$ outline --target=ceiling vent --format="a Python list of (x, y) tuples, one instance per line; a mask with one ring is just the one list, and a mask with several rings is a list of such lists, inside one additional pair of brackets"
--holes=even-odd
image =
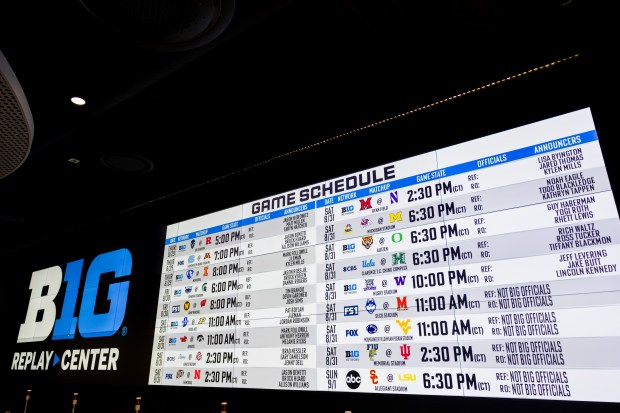
[(193, 49), (209, 43), (219, 36), (228, 26), (232, 19), (236, 0), (80, 0), (81, 4), (94, 16), (105, 25), (122, 35), (128, 37), (142, 46), (147, 48), (166, 51), (181, 51)]
[(34, 126), (31, 113), (24, 93), (14, 73), (4, 55), (0, 52), (0, 179), (4, 178), (21, 166), (29, 154), (32, 143)]

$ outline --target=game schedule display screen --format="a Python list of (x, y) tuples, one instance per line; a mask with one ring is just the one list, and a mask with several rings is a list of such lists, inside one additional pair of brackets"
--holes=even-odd
[(587, 108), (524, 126), (281, 193), (167, 226), (148, 384), (269, 389), (620, 402), (620, 271), (620, 220), (591, 112)]

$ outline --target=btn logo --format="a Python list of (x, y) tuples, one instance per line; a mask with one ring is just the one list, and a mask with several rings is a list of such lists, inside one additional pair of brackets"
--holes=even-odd
[(56, 266), (33, 272), (29, 288), (31, 292), (30, 299), (24, 323), (20, 325), (17, 341), (19, 343), (44, 341), (52, 332), (52, 340), (74, 339), (76, 328), (82, 337), (89, 338), (111, 336), (118, 331), (124, 319), (128, 294), (129, 280), (111, 283), (106, 294), (110, 309), (105, 313), (95, 314), (95, 307), (101, 275), (105, 273), (114, 273), (114, 278), (130, 276), (132, 267), (132, 257), (129, 249), (120, 249), (98, 255), (92, 262), (87, 270), (78, 317), (74, 316), (76, 308), (84, 260), (82, 259), (68, 263), (64, 276), (67, 286), (61, 310), (60, 318), (56, 319), (57, 309), (54, 301), (61, 287), (63, 280), (62, 268)]

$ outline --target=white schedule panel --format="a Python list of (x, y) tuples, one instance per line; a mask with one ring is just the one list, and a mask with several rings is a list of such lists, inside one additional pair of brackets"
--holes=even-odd
[(585, 109), (301, 188), (168, 226), (149, 378), (151, 385), (201, 386), (270, 389), (620, 402), (620, 271), (620, 221), (590, 110)]

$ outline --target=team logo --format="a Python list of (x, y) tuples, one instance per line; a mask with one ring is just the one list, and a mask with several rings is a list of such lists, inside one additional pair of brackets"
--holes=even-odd
[(178, 370), (176, 373), (176, 378), (178, 379), (183, 377), (185, 373), (184, 370)]
[(400, 347), (400, 353), (404, 360), (408, 360), (411, 355), (411, 348), (410, 346), (406, 344), (402, 344)]
[(397, 309), (398, 311), (403, 310), (408, 310), (407, 301), (407, 297), (405, 296), (403, 297), (396, 297), (397, 307)]
[(188, 270), (187, 269), (186, 274), (187, 279), (191, 279), (194, 274), (194, 270)]
[(371, 225), (372, 223), (372, 221), (368, 218), (361, 218), (360, 225), (361, 228), (365, 228)]
[(374, 284), (374, 279), (365, 279), (365, 284), (364, 291), (369, 291), (376, 290), (376, 288)]
[(360, 199), (360, 210), (372, 209), (371, 201), (372, 197), (370, 197), (366, 199)]
[(370, 361), (374, 361), (374, 357), (377, 355), (378, 349), (378, 344), (367, 344), (367, 347), (369, 359)]
[(189, 301), (186, 301), (183, 306), (184, 310), (187, 311), (190, 309), (190, 305), (191, 305)]
[(398, 193), (397, 191), (393, 191), (391, 192), (390, 193), (390, 202), (391, 204), (398, 203)]
[(190, 244), (190, 248), (193, 249), (195, 248), (195, 240), (191, 240)]
[(407, 334), (410, 330), (412, 328), (409, 324), (411, 320), (409, 319), (405, 319), (407, 320), (396, 320), (396, 322), (402, 330), (404, 334)]
[(374, 334), (378, 331), (378, 327), (374, 324), (369, 324), (368, 326), (367, 324), (366, 331), (370, 334)]
[(375, 262), (371, 259), (369, 260), (363, 260), (362, 263), (362, 267), (365, 268), (373, 267), (375, 266)]
[(202, 284), (202, 290), (203, 292), (207, 292), (207, 284), (206, 282)]
[(367, 299), (365, 307), (366, 311), (370, 314), (372, 314), (375, 312), (376, 308), (376, 303), (373, 297), (369, 299)]
[(393, 253), (392, 256), (392, 265), (402, 264), (406, 264), (405, 259), (405, 253), (401, 252), (399, 253)]
[(402, 221), (402, 211), (399, 211), (395, 213), (389, 213), (390, 224), (398, 221)]
[(362, 245), (367, 249), (368, 249), (372, 246), (373, 242), (373, 236), (371, 235), (369, 236), (363, 236), (362, 239)]
[(415, 374), (406, 373), (404, 374), (399, 373), (398, 378), (401, 381), (416, 381), (417, 378)]
[(378, 376), (376, 373), (376, 370), (372, 369), (374, 370), (370, 370), (370, 377), (371, 381), (373, 384), (377, 384), (379, 383)]

